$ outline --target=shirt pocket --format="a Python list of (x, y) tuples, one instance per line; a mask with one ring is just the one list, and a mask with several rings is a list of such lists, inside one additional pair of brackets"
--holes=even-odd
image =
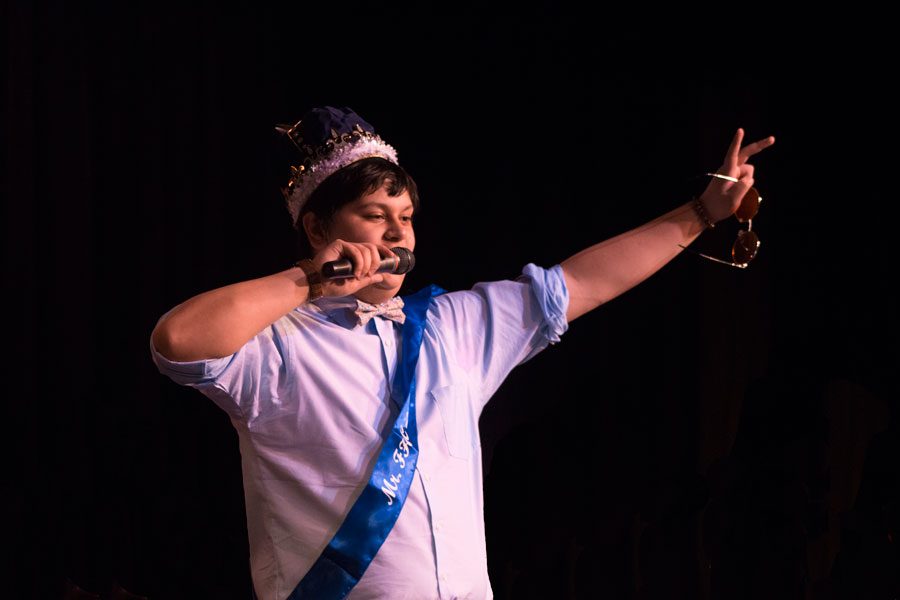
[(472, 447), (479, 443), (477, 424), (473, 422), (468, 387), (464, 384), (452, 384), (447, 386), (434, 389), (429, 392), (439, 408), (445, 438), (450, 455), (456, 458), (467, 460), (472, 457)]

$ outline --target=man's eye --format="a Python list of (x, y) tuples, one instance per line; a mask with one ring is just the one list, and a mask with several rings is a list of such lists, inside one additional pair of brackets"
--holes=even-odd
[(375, 219), (379, 218), (383, 218), (383, 215), (379, 214), (371, 214), (366, 216), (370, 219), (376, 218)]

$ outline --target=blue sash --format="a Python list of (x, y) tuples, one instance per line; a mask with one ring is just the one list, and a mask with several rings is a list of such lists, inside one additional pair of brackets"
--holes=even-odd
[(446, 291), (435, 285), (431, 285), (404, 299), (404, 311), (406, 319), (402, 327), (401, 361), (395, 373), (392, 390), (395, 399), (404, 399), (401, 410), (393, 426), (391, 434), (381, 450), (368, 482), (331, 541), (309, 571), (295, 588), (287, 600), (314, 599), (343, 599), (358, 582), (392, 529), (404, 504), (412, 481), (418, 453), (414, 374), (423, 336), (426, 314), (431, 298)]

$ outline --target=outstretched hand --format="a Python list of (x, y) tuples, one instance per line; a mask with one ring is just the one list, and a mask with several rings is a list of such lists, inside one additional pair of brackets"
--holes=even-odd
[(741, 148), (744, 132), (743, 128), (738, 128), (728, 150), (723, 164), (715, 173), (735, 178), (737, 182), (714, 177), (699, 198), (711, 219), (715, 222), (723, 220), (737, 211), (745, 194), (754, 184), (754, 166), (747, 162), (749, 158), (775, 143), (774, 135), (767, 137)]

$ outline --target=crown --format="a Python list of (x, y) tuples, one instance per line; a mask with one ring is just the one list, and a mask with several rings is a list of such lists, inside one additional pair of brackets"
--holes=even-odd
[(329, 176), (340, 169), (363, 158), (380, 157), (399, 165), (396, 151), (375, 133), (374, 128), (348, 107), (340, 109), (328, 106), (313, 109), (293, 125), (276, 125), (276, 131), (287, 136), (302, 156), (299, 164), (291, 166), (291, 174), (286, 187), (281, 190), (294, 227), (299, 229), (299, 216), (303, 207), (315, 189)]

